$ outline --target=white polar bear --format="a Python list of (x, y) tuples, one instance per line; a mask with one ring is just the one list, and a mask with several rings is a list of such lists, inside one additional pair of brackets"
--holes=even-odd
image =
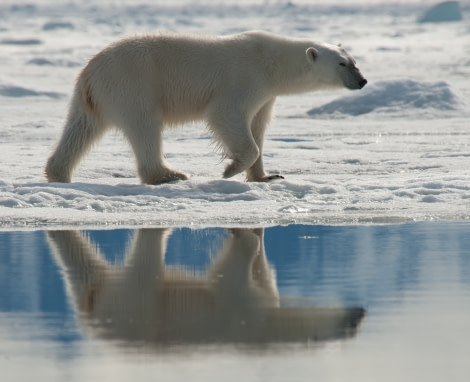
[(356, 66), (354, 59), (341, 47), (304, 39), (289, 38), (258, 31), (252, 31), (225, 37), (196, 36), (167, 33), (127, 38), (112, 44), (93, 57), (79, 75), (63, 133), (54, 153), (48, 160), (45, 171), (49, 182), (70, 182), (73, 170), (92, 144), (112, 126), (121, 130), (130, 143), (136, 157), (139, 175), (143, 183), (154, 184), (186, 179), (187, 175), (171, 169), (164, 158), (162, 147), (162, 130), (165, 125), (175, 125), (197, 120), (205, 120), (216, 141), (223, 149), (225, 156), (231, 159), (223, 174), (226, 179), (246, 170), (248, 181), (266, 181), (283, 176), (265, 174), (262, 160), (263, 138), (277, 96), (335, 87), (360, 89), (368, 82)]

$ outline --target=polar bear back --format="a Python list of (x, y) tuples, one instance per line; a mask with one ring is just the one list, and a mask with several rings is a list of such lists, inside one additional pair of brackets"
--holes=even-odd
[(303, 40), (295, 40), (260, 32), (249, 32), (226, 37), (182, 35), (168, 33), (127, 38), (109, 46), (92, 58), (82, 73), (98, 103), (110, 115), (116, 115), (134, 99), (147, 102), (149, 108), (157, 106), (163, 120), (168, 123), (181, 123), (190, 120), (204, 119), (213, 102), (221, 103), (225, 102), (253, 104), (261, 104), (280, 94), (289, 93), (289, 88), (294, 86), (296, 94), (306, 80), (301, 74), (306, 65), (305, 50), (313, 43)]

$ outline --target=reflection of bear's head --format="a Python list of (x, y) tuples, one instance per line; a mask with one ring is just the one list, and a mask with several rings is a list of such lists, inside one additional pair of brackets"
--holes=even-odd
[(367, 81), (358, 68), (354, 59), (341, 45), (336, 46), (323, 43), (317, 44), (315, 46), (309, 47), (306, 52), (307, 58), (314, 68), (316, 73), (321, 72), (320, 80), (330, 87), (345, 87), (353, 90), (363, 88), (367, 83)]

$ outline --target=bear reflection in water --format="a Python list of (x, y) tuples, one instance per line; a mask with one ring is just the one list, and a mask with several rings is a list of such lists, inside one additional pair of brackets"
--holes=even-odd
[(222, 248), (212, 261), (206, 272), (198, 273), (181, 266), (165, 266), (165, 253), (171, 229), (140, 229), (136, 233), (123, 265), (111, 265), (101, 256), (97, 247), (78, 231), (48, 231), (48, 239), (55, 257), (61, 268), (79, 320), (95, 336), (133, 344), (249, 343), (301, 342), (347, 338), (355, 334), (365, 312), (361, 307), (285, 307), (281, 305), (274, 272), (268, 263), (265, 253), (263, 239), (264, 229), (232, 229)]

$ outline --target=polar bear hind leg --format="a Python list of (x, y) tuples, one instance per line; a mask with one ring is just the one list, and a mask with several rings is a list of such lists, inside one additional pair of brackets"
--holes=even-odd
[(154, 185), (164, 183), (181, 180), (188, 180), (188, 175), (171, 169), (164, 158), (162, 144), (162, 137), (163, 127), (161, 122), (158, 117), (152, 117), (147, 115), (147, 113), (142, 113), (141, 117), (137, 120), (127, 121), (123, 121), (123, 132), (132, 147), (137, 163), (137, 170), (142, 183)]
[(92, 146), (107, 130), (106, 124), (95, 114), (87, 112), (82, 106), (77, 94), (72, 101), (68, 117), (60, 140), (54, 152), (48, 160), (45, 170), (46, 176), (49, 182), (62, 182), (67, 183), (71, 181), (72, 173), (82, 157), (89, 151)]

